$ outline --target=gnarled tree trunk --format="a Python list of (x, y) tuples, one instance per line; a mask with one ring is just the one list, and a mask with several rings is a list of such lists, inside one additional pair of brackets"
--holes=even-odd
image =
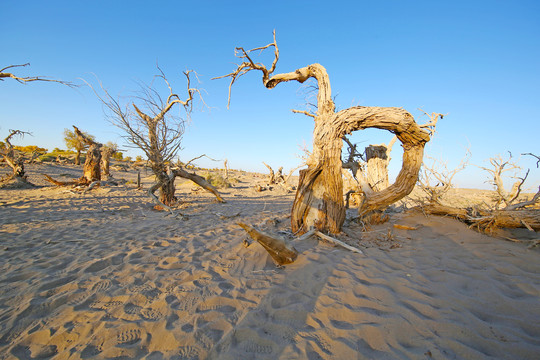
[(101, 170), (100, 166), (101, 162), (101, 150), (102, 144), (95, 142), (91, 139), (83, 134), (77, 127), (73, 125), (74, 130), (76, 134), (82, 142), (86, 143), (89, 147), (86, 157), (85, 163), (83, 169), (83, 176), (80, 180), (80, 184), (81, 183), (89, 184), (94, 181), (101, 181)]
[(99, 148), (99, 144), (94, 144), (89, 147), (87, 153), (86, 158), (83, 170), (83, 177), (88, 184), (92, 182), (101, 180), (101, 166), (100, 168), (101, 160), (101, 152)]
[[(344, 136), (358, 130), (369, 128), (384, 129), (393, 132), (404, 145), (403, 167), (395, 183), (380, 192), (369, 191), (359, 211), (362, 216), (368, 215), (371, 211), (382, 209), (410, 193), (414, 187), (422, 161), (424, 144), (430, 139), (429, 133), (418, 126), (411, 115), (403, 109), (397, 108), (367, 107), (355, 107), (336, 112), (332, 98), (329, 78), (325, 68), (319, 64), (313, 64), (296, 70), (292, 72), (273, 75), (279, 57), (279, 53), (274, 32), (274, 42), (265, 46), (249, 50), (237, 48), (237, 56), (243, 60), (234, 72), (222, 77), (231, 77), (230, 89), (237, 78), (252, 70), (262, 71), (263, 84), (270, 90), (282, 82), (295, 81), (302, 83), (312, 77), (318, 82), (317, 105), (317, 113), (313, 114), (303, 111), (296, 111), (314, 117), (313, 152), (307, 162), (308, 168), (300, 172), (300, 179), (291, 213), (291, 224), (293, 232), (303, 233), (315, 228), (324, 232), (339, 233), (345, 218), (345, 208), (343, 198), (343, 188), (341, 150)], [(250, 52), (263, 50), (274, 46), (274, 60), (269, 70), (264, 64), (254, 62), (250, 56)]]

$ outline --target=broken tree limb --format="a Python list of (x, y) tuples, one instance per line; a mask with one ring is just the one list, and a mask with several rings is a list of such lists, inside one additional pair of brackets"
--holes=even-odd
[(175, 175), (192, 181), (214, 195), (216, 197), (217, 201), (221, 203), (225, 203), (225, 200), (221, 196), (217, 189), (213, 186), (205, 179), (201, 176), (194, 173), (190, 173), (179, 167), (171, 169)]
[(268, 184), (272, 184), (276, 183), (275, 175), (273, 170), (269, 165), (264, 162), (263, 163), (268, 169), (270, 173), (269, 178)]
[(324, 240), (340, 246), (344, 248), (357, 253), (364, 254), (360, 249), (356, 248), (345, 243), (339, 240), (325, 234), (319, 231), (315, 231), (314, 234)]
[(253, 240), (255, 240), (261, 244), (266, 250), (278, 265), (282, 265), (289, 264), (295, 261), (298, 255), (297, 250), (292, 246), (286, 243), (284, 239), (268, 235), (255, 229), (251, 226), (241, 222), (236, 223), (245, 230)]
[(516, 228), (529, 227), (536, 231), (540, 230), (540, 209), (494, 210), (495, 211), (466, 209), (451, 207), (435, 203), (423, 205), (417, 208), (426, 214), (446, 216), (451, 216), (483, 231), (489, 232), (497, 228)]

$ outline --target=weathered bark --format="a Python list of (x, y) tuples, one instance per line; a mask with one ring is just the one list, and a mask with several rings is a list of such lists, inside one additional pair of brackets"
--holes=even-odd
[(90, 138), (84, 135), (77, 127), (73, 125), (74, 131), (81, 141), (89, 146), (86, 157), (85, 162), (83, 169), (83, 176), (80, 180), (81, 183), (89, 184), (95, 181), (101, 180), (101, 150), (102, 144), (95, 142)]
[(295, 261), (298, 255), (297, 249), (290, 245), (282, 238), (274, 237), (259, 231), (244, 223), (240, 222), (236, 223), (245, 230), (249, 235), (253, 239), (260, 243), (270, 255), (278, 265), (282, 265), (289, 264)]
[(366, 169), (368, 181), (372, 189), (376, 191), (381, 191), (389, 186), (388, 171), (389, 156), (387, 151), (388, 149), (386, 145), (371, 145), (365, 148), (366, 164)]
[(107, 177), (110, 176), (110, 160), (112, 156), (116, 151), (115, 148), (111, 148), (110, 146), (106, 145), (101, 147), (101, 165), (102, 175)]
[(10, 134), (4, 139), (5, 147), (0, 153), (3, 157), (6, 163), (10, 166), (12, 170), (12, 174), (6, 178), (2, 179), (2, 186), (5, 187), (19, 188), (26, 185), (31, 186), (35, 186), (29, 182), (25, 173), (24, 164), (24, 158), (20, 156), (16, 155), (14, 148), (10, 141), (13, 136), (19, 135), (23, 136), (28, 133), (18, 130), (10, 130)]
[(81, 154), (81, 150), (77, 149), (75, 160), (75, 165), (80, 165)]
[(101, 180), (101, 153), (99, 144), (94, 144), (89, 147), (87, 153), (86, 158), (83, 170), (83, 178), (88, 184), (92, 182)]
[[(388, 130), (394, 133), (404, 146), (404, 164), (396, 183), (381, 191), (366, 195), (364, 203), (360, 208), (360, 214), (365, 215), (372, 211), (384, 208), (410, 193), (415, 185), (422, 160), (424, 144), (430, 139), (429, 133), (419, 128), (411, 114), (400, 108), (356, 107), (337, 112), (332, 98), (329, 78), (325, 68), (319, 64), (313, 64), (296, 70), (292, 72), (273, 75), (279, 57), (279, 53), (274, 32), (274, 42), (262, 47), (249, 50), (237, 48), (238, 55), (243, 61), (234, 72), (221, 77), (230, 77), (229, 100), (231, 87), (237, 78), (252, 70), (262, 71), (262, 80), (265, 87), (272, 89), (281, 82), (296, 81), (302, 83), (312, 77), (317, 81), (317, 114), (307, 114), (314, 118), (313, 152), (307, 163), (308, 168), (301, 172), (299, 184), (291, 213), (291, 224), (293, 232), (305, 233), (314, 227), (323, 232), (339, 233), (345, 217), (345, 207), (343, 201), (343, 190), (341, 150), (343, 137), (355, 131), (371, 127)], [(269, 70), (262, 64), (254, 62), (250, 56), (250, 52), (263, 50), (274, 46), (274, 59)]]
[(162, 172), (158, 177), (160, 185), (159, 190), (160, 188), (160, 200), (164, 205), (170, 206), (176, 203), (177, 199), (175, 195), (175, 174), (171, 172)]
[(273, 170), (269, 165), (264, 162), (262, 163), (268, 168), (270, 175), (269, 173), (269, 178), (268, 183), (270, 184), (274, 184), (275, 182), (275, 175)]

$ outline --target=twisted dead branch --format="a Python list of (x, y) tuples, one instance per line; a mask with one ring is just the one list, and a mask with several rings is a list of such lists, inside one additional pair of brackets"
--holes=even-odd
[[(235, 54), (241, 61), (233, 72), (215, 79), (230, 77), (228, 103), (230, 105), (232, 85), (242, 76), (253, 70), (262, 72), (263, 85), (270, 90), (282, 82), (295, 81), (302, 83), (311, 78), (317, 81), (317, 110), (313, 115), (315, 125), (314, 132), (313, 152), (307, 162), (308, 168), (300, 171), (300, 178), (291, 214), (291, 223), (293, 232), (306, 232), (313, 228), (324, 232), (339, 233), (345, 218), (345, 207), (343, 201), (343, 189), (341, 151), (343, 137), (355, 131), (372, 127), (383, 129), (394, 133), (404, 146), (403, 167), (395, 183), (384, 190), (367, 195), (359, 210), (362, 216), (367, 215), (371, 212), (382, 209), (410, 193), (414, 187), (422, 161), (424, 145), (430, 138), (430, 132), (420, 128), (409, 113), (399, 108), (363, 107), (354, 107), (336, 112), (335, 106), (331, 93), (329, 77), (324, 67), (319, 64), (312, 64), (288, 73), (274, 74), (279, 57), (279, 52), (274, 31), (272, 43), (248, 50), (241, 47), (236, 47)], [(262, 51), (270, 48), (274, 49), (274, 58), (270, 67), (254, 61), (251, 55), (256, 51)]]

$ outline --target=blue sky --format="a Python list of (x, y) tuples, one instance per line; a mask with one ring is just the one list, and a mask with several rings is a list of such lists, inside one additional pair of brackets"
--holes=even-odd
[[(264, 88), (259, 74), (254, 72), (243, 77), (233, 86), (231, 108), (227, 109), (228, 80), (210, 80), (235, 70), (234, 46), (252, 48), (272, 42), (272, 30), (276, 30), (280, 56), (276, 72), (287, 72), (317, 62), (326, 67), (339, 110), (355, 105), (403, 107), (424, 123), (419, 109), (447, 114), (426, 150), (426, 155), (448, 162), (449, 167), (456, 166), (470, 147), (473, 164), (485, 166), (488, 158), (500, 154), (540, 153), (539, 139), (540, 57), (540, 2), (536, 1), (306, 1), (240, 2), (226, 1), (24, 1), (0, 0), (2, 10), (0, 67), (30, 62), (32, 66), (16, 71), (21, 76), (41, 75), (72, 81), (82, 78), (94, 84), (97, 77), (112, 95), (126, 97), (138, 89), (138, 82), (152, 83), (157, 61), (178, 93), (185, 90), (184, 70), (193, 69), (198, 72), (208, 109), (195, 108), (185, 134), (180, 159), (187, 160), (204, 153), (216, 159), (228, 159), (231, 167), (266, 172), (262, 160), (275, 167), (283, 166), (287, 170), (298, 165), (303, 144), (311, 145), (312, 119), (289, 110), (305, 108), (305, 87), (297, 83), (284, 83), (271, 90)], [(123, 147), (120, 130), (107, 123), (100, 101), (87, 86), (74, 90), (57, 84), (36, 82), (25, 85), (7, 79), (0, 83), (0, 138), (4, 138), (11, 127), (32, 132), (34, 136), (16, 140), (17, 145), (35, 144), (48, 148), (63, 147), (62, 132), (73, 124), (94, 135), (100, 142), (115, 141)], [(473, 165), (456, 177), (456, 185), (463, 187), (487, 187), (485, 174)], [(354, 133), (353, 140), (365, 145), (390, 141), (391, 134), (374, 130)], [(540, 184), (540, 172), (532, 158), (522, 157), (520, 165), (531, 168), (529, 189)], [(396, 174), (401, 165), (399, 147), (395, 148), (390, 174)], [(200, 166), (222, 166), (208, 161), (199, 161)]]

